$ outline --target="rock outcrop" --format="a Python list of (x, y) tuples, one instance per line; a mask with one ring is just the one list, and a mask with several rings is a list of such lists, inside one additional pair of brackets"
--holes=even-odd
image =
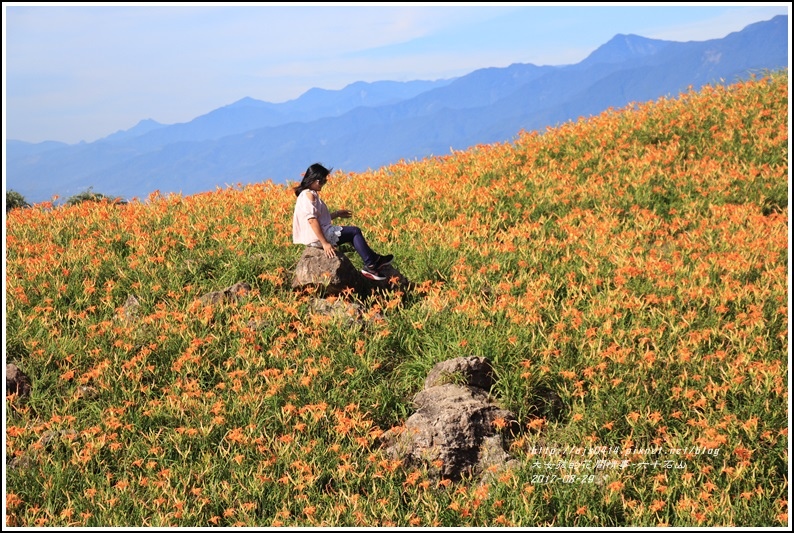
[(6, 396), (14, 394), (21, 398), (28, 397), (31, 391), (31, 379), (24, 373), (13, 363), (6, 364)]
[(379, 281), (366, 278), (344, 253), (337, 250), (334, 257), (327, 257), (322, 249), (307, 245), (296, 266), (292, 284), (293, 289), (302, 289), (308, 287), (314, 287), (323, 295), (338, 295), (350, 290), (354, 291), (358, 296), (366, 296), (372, 294), (375, 290), (398, 289), (403, 290), (408, 288), (409, 282), (398, 270), (391, 265), (384, 267), (380, 272), (387, 279)]
[(225, 303), (236, 303), (245, 295), (251, 291), (251, 286), (246, 282), (239, 282), (220, 291), (214, 291), (203, 295), (200, 299), (201, 303), (205, 305), (213, 305)]
[(381, 446), (393, 457), (403, 460), (404, 464), (427, 465), (437, 469), (436, 474), (441, 478), (456, 480), (467, 474), (477, 475), (489, 468), (498, 468), (514, 466), (507, 451), (507, 440), (513, 432), (518, 431), (519, 425), (514, 415), (495, 404), (489, 393), (494, 377), (489, 360), (479, 357), (465, 357), (442, 362), (433, 368), (426, 379), (424, 389), (413, 398), (417, 409), (402, 426), (390, 429), (380, 437)]

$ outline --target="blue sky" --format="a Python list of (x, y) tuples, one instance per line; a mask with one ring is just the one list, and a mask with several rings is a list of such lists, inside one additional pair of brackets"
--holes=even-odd
[(245, 97), (276, 103), (294, 99), (311, 88), (338, 89), (357, 81), (399, 81), (448, 79), (487, 67), (504, 67), (514, 63), (560, 65), (577, 63), (618, 33), (675, 41), (700, 41), (719, 38), (753, 23), (791, 12), (788, 3), (680, 3), (673, 6), (650, 3), (641, 4), (445, 3), (312, 4), (282, 3), (178, 3), (59, 4), (9, 2), (3, 3), (3, 138), (35, 142), (54, 140), (70, 143), (91, 142), (149, 118), (165, 124), (183, 123)]

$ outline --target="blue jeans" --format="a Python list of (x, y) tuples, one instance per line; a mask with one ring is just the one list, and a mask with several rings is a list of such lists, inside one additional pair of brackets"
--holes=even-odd
[(364, 265), (374, 265), (378, 257), (378, 256), (368, 245), (360, 229), (355, 226), (341, 226), (342, 231), (337, 244), (352, 243), (356, 251), (362, 258)]

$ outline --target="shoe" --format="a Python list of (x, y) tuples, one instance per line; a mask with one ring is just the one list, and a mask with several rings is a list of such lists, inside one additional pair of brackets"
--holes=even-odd
[(381, 281), (386, 279), (386, 277), (379, 274), (377, 270), (373, 267), (369, 266), (365, 266), (361, 271), (362, 275), (372, 280)]
[(374, 265), (376, 270), (380, 271), (381, 268), (388, 265), (393, 261), (394, 257), (392, 254), (390, 254), (383, 256), (379, 255)]

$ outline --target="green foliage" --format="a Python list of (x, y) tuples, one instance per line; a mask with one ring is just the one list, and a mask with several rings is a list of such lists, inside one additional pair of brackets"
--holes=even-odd
[(6, 212), (7, 212), (13, 209), (30, 207), (30, 205), (25, 199), (23, 195), (16, 191), (11, 190), (6, 193)]
[(106, 201), (112, 203), (126, 203), (119, 197), (107, 196), (101, 193), (93, 192), (93, 187), (89, 187), (88, 189), (67, 199), (66, 205), (75, 205), (84, 202), (99, 202)]

